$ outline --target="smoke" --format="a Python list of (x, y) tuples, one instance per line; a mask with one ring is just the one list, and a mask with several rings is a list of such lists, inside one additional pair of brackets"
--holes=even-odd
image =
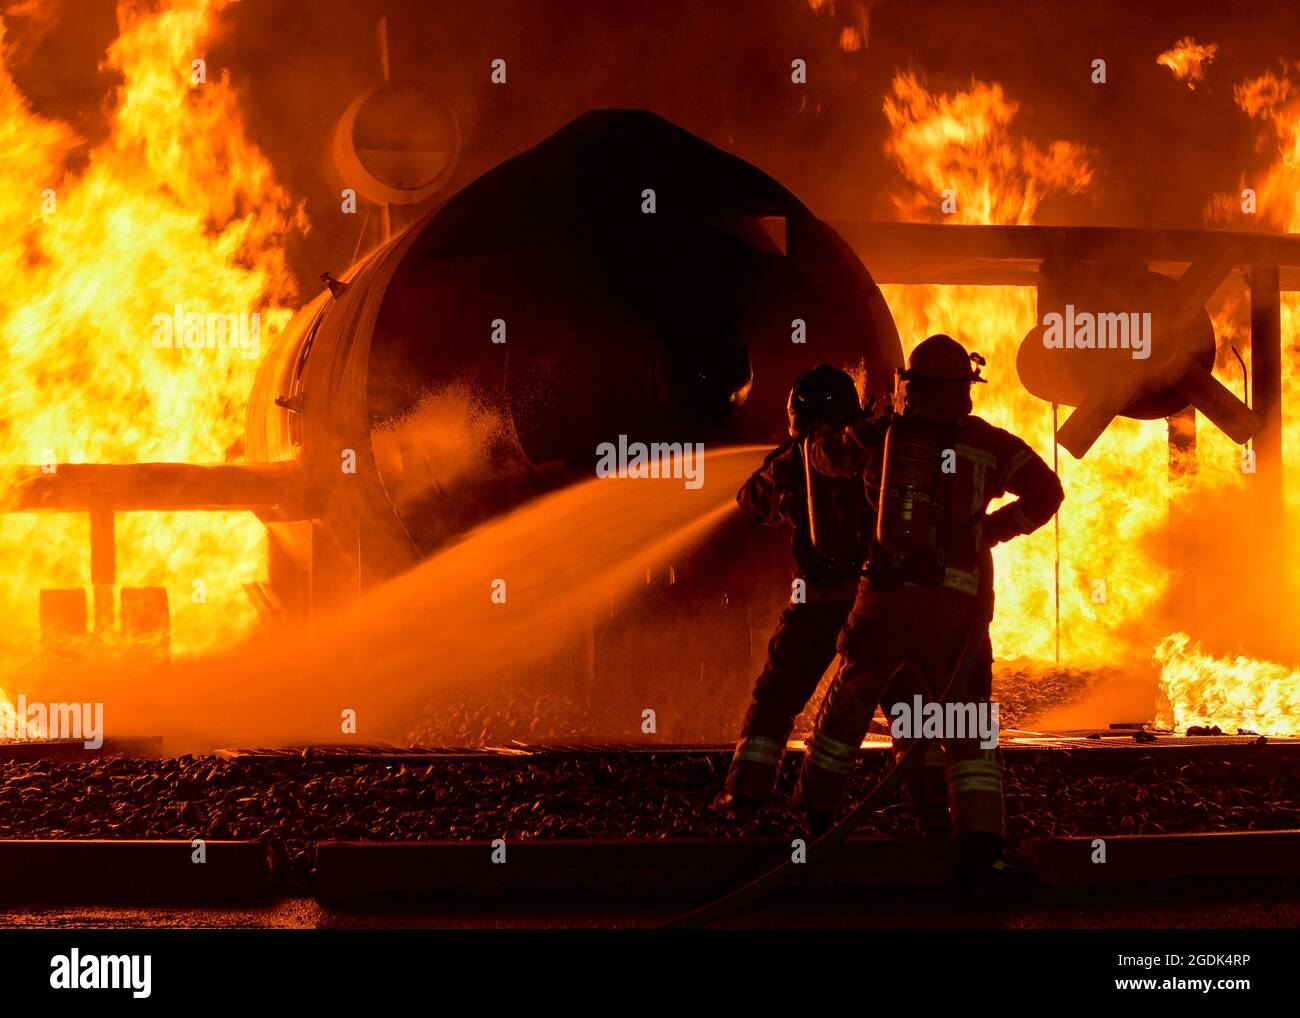
[(412, 412), (372, 432), (374, 451), (388, 494), (402, 513), (430, 495), (438, 495), (492, 477), (496, 450), (509, 441), (509, 424), (487, 406), (468, 385), (454, 384), (424, 397)]

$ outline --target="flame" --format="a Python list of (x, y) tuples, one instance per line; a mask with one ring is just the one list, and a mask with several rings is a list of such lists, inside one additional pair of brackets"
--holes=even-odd
[[(243, 406), (259, 363), (248, 348), (157, 349), (158, 316), (172, 316), (177, 306), (196, 314), (259, 315), (261, 348), (290, 320), (294, 285), (284, 257), (285, 233), (306, 227), (305, 218), (276, 183), (268, 159), (245, 137), (235, 91), (226, 73), (208, 68), (206, 82), (194, 80), (230, 0), (179, 0), (161, 11), (138, 0), (120, 0), (117, 36), (103, 66), (121, 79), (109, 103), (105, 138), (90, 144), (65, 124), (34, 113), (4, 62), (0, 69), (0, 341), (0, 466), (77, 462), (232, 462), (242, 458)], [(249, 513), (117, 513), (117, 586), (165, 586), (169, 592), (172, 649), (185, 655), (227, 644), (255, 624), (255, 612), (240, 586), (265, 570), (265, 530)], [(38, 590), (51, 587), (89, 588), (89, 525), (85, 514), (0, 514), (0, 610), (7, 622), (1, 638), (10, 661), (38, 643)]]
[[(1284, 666), (1243, 655), (1220, 659), (1205, 653), (1183, 633), (1168, 636), (1156, 649), (1156, 661), (1161, 665), (1159, 722), (1179, 730), (1189, 725), (1218, 725), (1226, 731), (1242, 728), (1273, 736), (1300, 735), (1300, 699), (1295, 692), (1300, 675)], [(1248, 187), (1256, 192), (1258, 224), (1277, 232), (1300, 233), (1300, 86), (1292, 75), (1300, 72), (1299, 63), (1243, 81), (1233, 90), (1237, 106), (1262, 125), (1259, 151), (1272, 152), (1273, 162), (1255, 181), (1243, 176), (1236, 192), (1215, 196), (1206, 209), (1207, 220), (1236, 229), (1259, 228), (1243, 207), (1243, 191)], [(1283, 292), (1281, 314), (1283, 345), (1283, 459), (1292, 465), (1300, 454), (1300, 417), (1292, 409), (1300, 405), (1300, 295)], [(1248, 296), (1238, 292), (1213, 316), (1221, 345), (1232, 342), (1243, 348), (1249, 370)], [(1214, 481), (1242, 489), (1243, 477), (1235, 467), (1238, 453), (1234, 446), (1224, 457), (1225, 438), (1208, 428), (1205, 436), (1218, 445), (1220, 455)], [(1292, 469), (1283, 474), (1286, 523), (1293, 541), (1300, 521), (1300, 472)], [(1291, 555), (1284, 581), (1292, 591), (1300, 581), (1300, 567)], [(1290, 632), (1285, 612), (1278, 619), (1278, 632)]]
[[(1260, 145), (1273, 148), (1276, 156), (1256, 187), (1259, 212), (1266, 226), (1276, 231), (1294, 234), (1300, 233), (1300, 86), (1292, 74), (1300, 76), (1300, 62), (1275, 73), (1267, 73), (1244, 82), (1233, 91), (1237, 105), (1250, 116), (1263, 121), (1266, 129)], [(1283, 376), (1283, 410), (1300, 406), (1300, 295), (1292, 292), (1282, 294)], [(1283, 454), (1285, 462), (1294, 464), (1300, 453), (1300, 415), (1290, 413), (1283, 420)], [(1300, 471), (1293, 469), (1283, 474), (1289, 522), (1300, 523)], [(1238, 207), (1239, 196), (1234, 196), (1234, 207)]]
[[(1106, 431), (1084, 461), (1060, 463), (1066, 501), (1060, 517), (1061, 655), (1077, 666), (1099, 665), (1136, 652), (1137, 635), (1128, 621), (1151, 613), (1164, 591), (1164, 580), (1139, 550), (1146, 536), (1165, 522), (1167, 492), (1162, 489), (1167, 453), (1163, 424), (1119, 419)], [(1043, 199), (1054, 193), (1084, 193), (1093, 179), (1086, 148), (1062, 139), (1043, 149), (1013, 134), (1018, 107), (999, 85), (973, 81), (967, 91), (933, 95), (915, 74), (898, 75), (884, 109), (892, 130), (887, 146), (910, 185), (894, 202), (905, 218), (939, 218), (941, 193), (951, 188), (957, 209), (946, 221), (970, 224), (1031, 224)], [(893, 286), (882, 286), (907, 350), (932, 332), (947, 332), (989, 360), (984, 373), (992, 384), (976, 388), (976, 413), (1026, 439), (1050, 465), (1053, 461), (1051, 406), (1026, 393), (1015, 372), (1017, 346), (1036, 321), (1034, 289), (1008, 286)], [(1055, 529), (1052, 525), (995, 549), (997, 615), (992, 630), (998, 656), (1053, 660), (1055, 653), (1054, 611)]]
[[(1198, 427), (1198, 472), (1169, 480), (1166, 424), (1117, 419), (1082, 462), (1063, 457), (1059, 469), (1067, 497), (1060, 515), (1061, 657), (1079, 667), (1141, 661), (1156, 638), (1164, 600), (1170, 595), (1168, 564), (1162, 560), (1171, 504), (1194, 507), (1208, 493), (1242, 492), (1241, 450), (1215, 427)], [(913, 73), (896, 77), (884, 109), (892, 130), (887, 147), (910, 185), (893, 199), (904, 218), (941, 219), (941, 196), (948, 191), (957, 208), (945, 221), (978, 224), (1031, 224), (1043, 199), (1055, 193), (1086, 193), (1091, 181), (1087, 150), (1065, 140), (1043, 149), (1015, 136), (1016, 105), (998, 85), (973, 81), (965, 92), (932, 95)], [(1034, 290), (1014, 287), (888, 286), (884, 288), (907, 348), (932, 332), (947, 331), (987, 357), (990, 386), (976, 388), (976, 412), (1021, 436), (1051, 463), (1053, 453), (1051, 408), (1027, 393), (1017, 380), (1014, 365), (1018, 344), (1037, 318)], [(1242, 656), (1221, 660), (1187, 649), (1189, 638), (1179, 634), (1158, 641), (1156, 660), (1161, 666), (1162, 722), (1171, 727), (1213, 723), (1275, 734), (1294, 734), (1300, 726), (1300, 706), (1281, 684), (1297, 679), (1284, 668)], [(994, 550), (998, 611), (992, 630), (997, 654), (1050, 660), (1054, 654), (1053, 599), (1056, 538), (1052, 525)], [(1285, 77), (1269, 73), (1236, 89), (1237, 105), (1266, 124), (1278, 157), (1257, 186), (1268, 226), (1292, 232), (1300, 229), (1300, 89)], [(1214, 311), (1225, 383), (1237, 388), (1240, 370), (1227, 347), (1248, 345), (1248, 297), (1235, 291)], [(1286, 405), (1300, 399), (1300, 300), (1286, 295), (1283, 304), (1283, 333), (1288, 345), (1284, 377)], [(1292, 471), (1286, 482), (1289, 518), (1300, 521), (1300, 472)], [(1284, 456), (1300, 455), (1300, 424), (1293, 415), (1284, 425)], [(1237, 210), (1239, 197), (1224, 196), (1217, 206)]]
[(895, 160), (913, 188), (893, 200), (904, 220), (922, 219), (939, 209), (939, 195), (950, 188), (955, 194), (958, 210), (946, 221), (973, 224), (1031, 225), (1042, 198), (1050, 192), (1084, 193), (1093, 175), (1083, 146), (1060, 140), (1043, 149), (1013, 136), (1011, 127), (1020, 106), (1007, 98), (1001, 86), (973, 81), (969, 91), (937, 95), (930, 93), (915, 74), (908, 72), (896, 76), (883, 108), (892, 131), (885, 149)]
[(1300, 670), (1239, 655), (1232, 658), (1210, 656), (1185, 633), (1179, 632), (1164, 638), (1155, 649), (1155, 659), (1161, 667), (1160, 704), (1155, 723), (1162, 727), (1183, 731), (1192, 726), (1216, 726), (1229, 735), (1239, 730), (1278, 737), (1300, 737)]
[(1157, 63), (1170, 69), (1177, 80), (1185, 82), (1190, 90), (1194, 90), (1198, 82), (1203, 80), (1206, 67), (1213, 61), (1218, 49), (1217, 44), (1198, 44), (1192, 36), (1185, 36), (1177, 41), (1172, 48), (1160, 54), (1156, 59)]

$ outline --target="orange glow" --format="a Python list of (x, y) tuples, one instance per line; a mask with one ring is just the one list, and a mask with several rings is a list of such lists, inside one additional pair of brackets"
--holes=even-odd
[[(1084, 460), (1060, 456), (1060, 475), (1067, 495), (1060, 517), (1061, 656), (1070, 666), (1139, 665), (1156, 640), (1171, 586), (1165, 540), (1171, 500), (1193, 510), (1206, 493), (1245, 492), (1240, 447), (1202, 419), (1198, 427), (1198, 471), (1170, 482), (1166, 423), (1119, 419), (1113, 422)], [(1017, 107), (996, 84), (973, 82), (966, 92), (932, 95), (914, 74), (898, 76), (884, 108), (892, 129), (888, 147), (911, 186), (894, 201), (907, 219), (942, 219), (940, 195), (950, 188), (957, 208), (944, 222), (1030, 225), (1042, 199), (1053, 192), (1085, 192), (1091, 182), (1087, 151), (1065, 140), (1040, 149), (1013, 134)], [(1016, 350), (1036, 317), (1034, 290), (1028, 288), (967, 286), (883, 287), (907, 349), (932, 332), (947, 331), (987, 357), (990, 386), (976, 388), (976, 412), (1023, 437), (1050, 462), (1052, 457), (1052, 408), (1024, 391), (1015, 374)], [(1240, 656), (1229, 667), (1202, 654), (1184, 653), (1175, 636), (1159, 640), (1166, 722), (1180, 727), (1204, 721), (1197, 703), (1218, 703), (1216, 722), (1226, 729), (1256, 725), (1268, 735), (1292, 732), (1298, 721), (1291, 704), (1274, 711), (1266, 682), (1282, 673), (1275, 667)], [(998, 613), (992, 631), (998, 657), (1052, 660), (1055, 536), (1051, 526), (995, 550)], [(1236, 90), (1240, 107), (1268, 123), (1278, 143), (1278, 161), (1259, 184), (1260, 202), (1273, 229), (1300, 230), (1300, 95), (1290, 82), (1267, 75)], [(1225, 384), (1239, 391), (1239, 369), (1226, 348), (1230, 342), (1244, 348), (1244, 295), (1235, 291), (1215, 312)], [(1286, 405), (1300, 398), (1297, 300), (1286, 296), (1283, 309)], [(1285, 424), (1284, 455), (1300, 455), (1300, 428), (1293, 417)], [(1290, 518), (1300, 520), (1300, 487), (1292, 470), (1287, 491)]]
[[(1062, 455), (1061, 474), (1067, 497), (1061, 519), (1061, 654), (1071, 665), (1087, 667), (1134, 656), (1142, 640), (1125, 621), (1150, 615), (1165, 589), (1163, 577), (1140, 551), (1145, 537), (1164, 524), (1167, 509), (1165, 425), (1120, 419), (1109, 428), (1083, 462)], [(892, 130), (888, 147), (911, 186), (894, 200), (908, 218), (937, 218), (941, 192), (952, 189), (957, 209), (946, 221), (974, 224), (1030, 224), (1042, 199), (1052, 193), (1085, 191), (1093, 177), (1086, 149), (1064, 139), (1043, 150), (1014, 136), (1017, 107), (997, 84), (973, 82), (966, 92), (932, 95), (913, 73), (897, 76), (884, 108)], [(1027, 440), (1048, 462), (1052, 461), (1052, 408), (1023, 390), (1015, 370), (1016, 350), (1037, 317), (1033, 288), (977, 286), (884, 286), (906, 350), (931, 333), (945, 331), (987, 358), (989, 385), (976, 387), (976, 412)], [(997, 613), (993, 629), (995, 651), (1001, 658), (1027, 657), (1049, 661), (1054, 658), (1054, 531), (1051, 525), (995, 550)]]
[(1300, 672), (1282, 665), (1241, 656), (1216, 658), (1207, 654), (1187, 634), (1179, 632), (1166, 637), (1155, 649), (1155, 659), (1161, 665), (1160, 702), (1156, 720), (1158, 726), (1182, 731), (1191, 726), (1217, 726), (1226, 734), (1236, 734), (1238, 730), (1277, 736), (1300, 736)]
[[(915, 74), (908, 72), (896, 76), (883, 108), (892, 130), (885, 150), (896, 159), (911, 187), (893, 200), (904, 220), (943, 219), (949, 223), (1030, 225), (1044, 196), (1053, 191), (1081, 194), (1091, 185), (1092, 173), (1084, 147), (1068, 141), (1056, 141), (1045, 150), (1015, 137), (1011, 129), (1020, 105), (1008, 99), (1000, 85), (973, 81), (969, 90), (950, 94), (932, 94)], [(939, 196), (948, 188), (955, 192), (957, 211), (949, 217), (939, 216)]]
[[(1228, 732), (1239, 727), (1274, 736), (1300, 734), (1300, 703), (1296, 701), (1297, 673), (1277, 664), (1240, 655), (1228, 659), (1207, 655), (1180, 633), (1161, 641), (1156, 655), (1161, 667), (1161, 722), (1180, 729), (1191, 724), (1216, 724)], [(1216, 196), (1206, 211), (1209, 219), (1230, 228), (1243, 228), (1243, 220), (1277, 232), (1300, 233), (1300, 91), (1292, 70), (1285, 66), (1277, 73), (1269, 72), (1239, 84), (1233, 91), (1238, 106), (1249, 116), (1262, 122), (1261, 151), (1272, 153), (1272, 165), (1257, 179), (1242, 178), (1238, 192)], [(1293, 411), (1300, 402), (1300, 295), (1283, 292), (1281, 314), (1283, 349), (1283, 463), (1294, 464), (1300, 453), (1300, 416)], [(1214, 317), (1221, 344), (1235, 341), (1247, 354), (1248, 335), (1240, 324), (1246, 313), (1246, 295), (1238, 294)], [(1212, 474), (1219, 482), (1240, 489), (1245, 485), (1237, 467), (1238, 450), (1212, 429), (1207, 429), (1211, 455), (1217, 453), (1217, 470)], [(1283, 481), (1288, 529), (1293, 541), (1300, 518), (1300, 470), (1284, 470)], [(1294, 602), (1285, 599), (1273, 610), (1279, 632), (1294, 632)], [(1244, 215), (1242, 191), (1249, 188), (1257, 193), (1257, 213)], [(1300, 577), (1294, 554), (1286, 564), (1288, 589), (1293, 591)], [(1207, 449), (1203, 446), (1200, 452), (1203, 474)]]
[(1218, 48), (1216, 44), (1198, 44), (1193, 37), (1187, 36), (1178, 40), (1172, 48), (1162, 53), (1156, 58), (1158, 64), (1169, 68), (1176, 78), (1186, 84), (1193, 91), (1198, 83), (1203, 80), (1206, 68), (1214, 59)]
[[(284, 234), (307, 224), (273, 177), (269, 162), (245, 137), (235, 91), (219, 67), (206, 66), (206, 82), (196, 83), (194, 61), (204, 59), (228, 0), (181, 0), (162, 12), (135, 0), (123, 0), (118, 11), (120, 34), (108, 51), (104, 66), (121, 79), (111, 97), (106, 138), (89, 145), (64, 124), (35, 114), (4, 65), (0, 70), (0, 347), (0, 466), (89, 462), (230, 462), (242, 459), (243, 411), (260, 353), (289, 319), (295, 290), (283, 254)], [(186, 655), (226, 645), (252, 628), (256, 615), (240, 585), (265, 573), (265, 528), (248, 513), (118, 514), (116, 521), (117, 586), (167, 586), (175, 651)], [(89, 588), (89, 525), (85, 514), (0, 514), (0, 612), (5, 617), (4, 654), (16, 673), (38, 644), (38, 591), (46, 587)], [(159, 316), (174, 317), (177, 307), (199, 315), (259, 315), (257, 347), (220, 348), (201, 337), (197, 348), (160, 349)], [(0, 683), (13, 689), (14, 675), (0, 674)]]

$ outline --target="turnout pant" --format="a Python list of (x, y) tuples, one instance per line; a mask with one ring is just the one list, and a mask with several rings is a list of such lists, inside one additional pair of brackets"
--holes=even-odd
[(769, 642), (767, 661), (756, 682), (727, 778), (727, 789), (731, 794), (762, 802), (772, 794), (795, 719), (807, 704), (837, 652), (837, 641), (853, 603), (851, 589), (839, 592), (840, 597), (816, 598), (817, 588), (809, 587), (810, 601), (786, 606)]
[[(796, 801), (807, 811), (833, 815), (838, 809), (873, 714), (882, 700), (911, 704), (913, 695), (920, 692), (927, 701), (941, 694), (967, 631), (973, 598), (950, 588), (900, 587), (880, 592), (863, 585), (839, 641), (840, 667), (821, 706), (796, 790)], [(982, 749), (979, 738), (947, 738), (940, 740), (952, 824), (955, 832), (1002, 832), (1001, 777), (996, 748)], [(991, 680), (991, 657), (986, 631), (983, 650), (960, 698), (963, 703), (987, 702)], [(937, 760), (930, 745), (920, 752), (930, 756), (930, 767), (913, 776), (904, 792), (918, 806), (917, 796), (929, 795), (921, 809), (934, 809)], [(987, 629), (987, 618), (976, 622)]]

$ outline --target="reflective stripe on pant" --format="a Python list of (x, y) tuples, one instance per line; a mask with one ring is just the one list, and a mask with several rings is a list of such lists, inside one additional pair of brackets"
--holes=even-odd
[(946, 745), (948, 794), (954, 832), (1003, 833), (1003, 805), (1001, 768), (997, 747), (982, 748), (976, 740), (952, 740)]
[(853, 602), (842, 599), (838, 601), (814, 601), (786, 606), (769, 643), (767, 663), (757, 680), (727, 778), (727, 789), (733, 794), (760, 801), (771, 796), (794, 721), (807, 704), (835, 656), (837, 640)]

